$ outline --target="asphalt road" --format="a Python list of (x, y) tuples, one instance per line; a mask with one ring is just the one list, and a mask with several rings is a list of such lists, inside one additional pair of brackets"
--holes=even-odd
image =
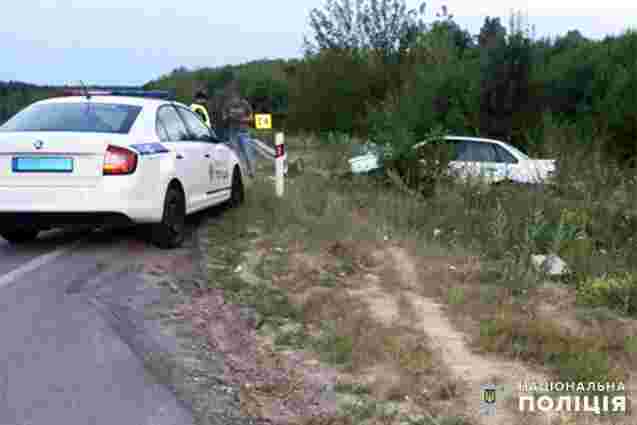
[[(161, 290), (148, 283), (148, 270), (170, 264), (176, 271), (182, 264), (184, 274), (194, 262), (190, 246), (174, 251), (160, 251), (150, 246), (132, 232), (99, 232), (82, 230), (74, 232), (51, 232), (41, 235), (38, 241), (22, 246), (12, 246), (0, 238), (0, 425), (130, 425), (186, 425), (194, 423), (189, 407), (180, 403), (170, 389), (162, 385), (146, 371), (142, 360), (145, 352), (161, 350), (173, 350), (175, 342), (160, 333), (158, 325), (143, 317), (144, 306), (158, 299)], [(199, 224), (195, 218), (192, 228)]]

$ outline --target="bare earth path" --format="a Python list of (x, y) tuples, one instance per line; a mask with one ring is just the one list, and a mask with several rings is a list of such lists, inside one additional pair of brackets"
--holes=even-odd
[[(417, 292), (418, 286), (426, 283), (421, 280), (412, 260), (404, 249), (397, 247), (390, 247), (388, 252), (400, 279), (401, 297), (410, 300), (411, 308), (415, 314), (407, 314), (403, 311), (399, 311), (399, 302), (394, 295), (376, 286), (365, 291), (364, 299), (368, 302), (377, 319), (386, 323), (398, 317), (403, 321), (405, 316), (415, 317), (411, 324), (422, 328), (440, 357), (456, 377), (460, 378), (464, 384), (464, 393), (466, 411), (462, 412), (480, 423), (487, 425), (506, 425), (524, 423), (532, 423), (528, 417), (522, 422), (521, 413), (515, 411), (517, 404), (506, 403), (505, 399), (516, 395), (519, 384), (524, 381), (545, 382), (547, 377), (531, 371), (522, 364), (472, 353), (465, 342), (465, 335), (455, 329), (447, 318), (441, 305), (428, 298), (422, 296)], [(495, 417), (480, 415), (480, 386), (487, 383), (495, 383), (504, 390), (498, 393), (499, 398)]]

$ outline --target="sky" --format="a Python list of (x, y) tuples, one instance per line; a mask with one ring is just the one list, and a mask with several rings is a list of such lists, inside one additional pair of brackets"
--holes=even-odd
[[(40, 84), (76, 84), (80, 80), (87, 84), (116, 85), (140, 85), (181, 66), (192, 68), (233, 64), (264, 58), (285, 58), (300, 57), (303, 38), (308, 32), (308, 15), (312, 8), (322, 7), (325, 0), (224, 1), (213, 0), (19, 0), (6, 3), (0, 16), (0, 80), (17, 80)], [(637, 5), (627, 0), (611, 0), (587, 4), (587, 0), (483, 0), (433, 0), (427, 2), (427, 16), (431, 21), (442, 5), (446, 4), (458, 24), (473, 34), (477, 34), (486, 16), (500, 17), (506, 27), (511, 10), (519, 10), (528, 16), (528, 22), (536, 27), (536, 36), (555, 36), (576, 28), (586, 37), (599, 39), (609, 34), (617, 34), (628, 28), (637, 28)], [(421, 3), (416, 0), (406, 0), (409, 7), (417, 8)]]

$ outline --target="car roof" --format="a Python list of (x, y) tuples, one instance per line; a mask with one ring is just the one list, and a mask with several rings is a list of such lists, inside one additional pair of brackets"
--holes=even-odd
[[(128, 96), (118, 96), (96, 95), (90, 97), (90, 102), (97, 103), (111, 103), (123, 105), (137, 106), (154, 105), (158, 106), (162, 104), (179, 103), (163, 100), (164, 99), (147, 98)], [(37, 102), (37, 104), (71, 103), (84, 103), (88, 101), (86, 97), (82, 96), (64, 96), (62, 97), (56, 97)]]
[[(470, 141), (488, 143), (497, 144), (506, 146), (510, 146), (505, 142), (493, 139), (474, 137), (448, 135), (443, 137), (444, 139), (450, 141)], [(426, 143), (426, 141), (421, 141), (413, 146), (412, 148), (418, 148)]]
[(457, 136), (450, 135), (448, 136), (444, 136), (445, 140), (452, 140), (473, 141), (480, 142), (493, 143), (500, 144), (505, 143), (507, 143), (502, 141), (493, 139), (475, 137)]

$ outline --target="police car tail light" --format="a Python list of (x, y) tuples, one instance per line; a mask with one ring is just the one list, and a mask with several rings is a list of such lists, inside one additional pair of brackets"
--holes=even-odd
[(127, 149), (109, 145), (106, 151), (103, 169), (103, 175), (124, 175), (131, 174), (135, 171), (137, 164), (137, 154)]

